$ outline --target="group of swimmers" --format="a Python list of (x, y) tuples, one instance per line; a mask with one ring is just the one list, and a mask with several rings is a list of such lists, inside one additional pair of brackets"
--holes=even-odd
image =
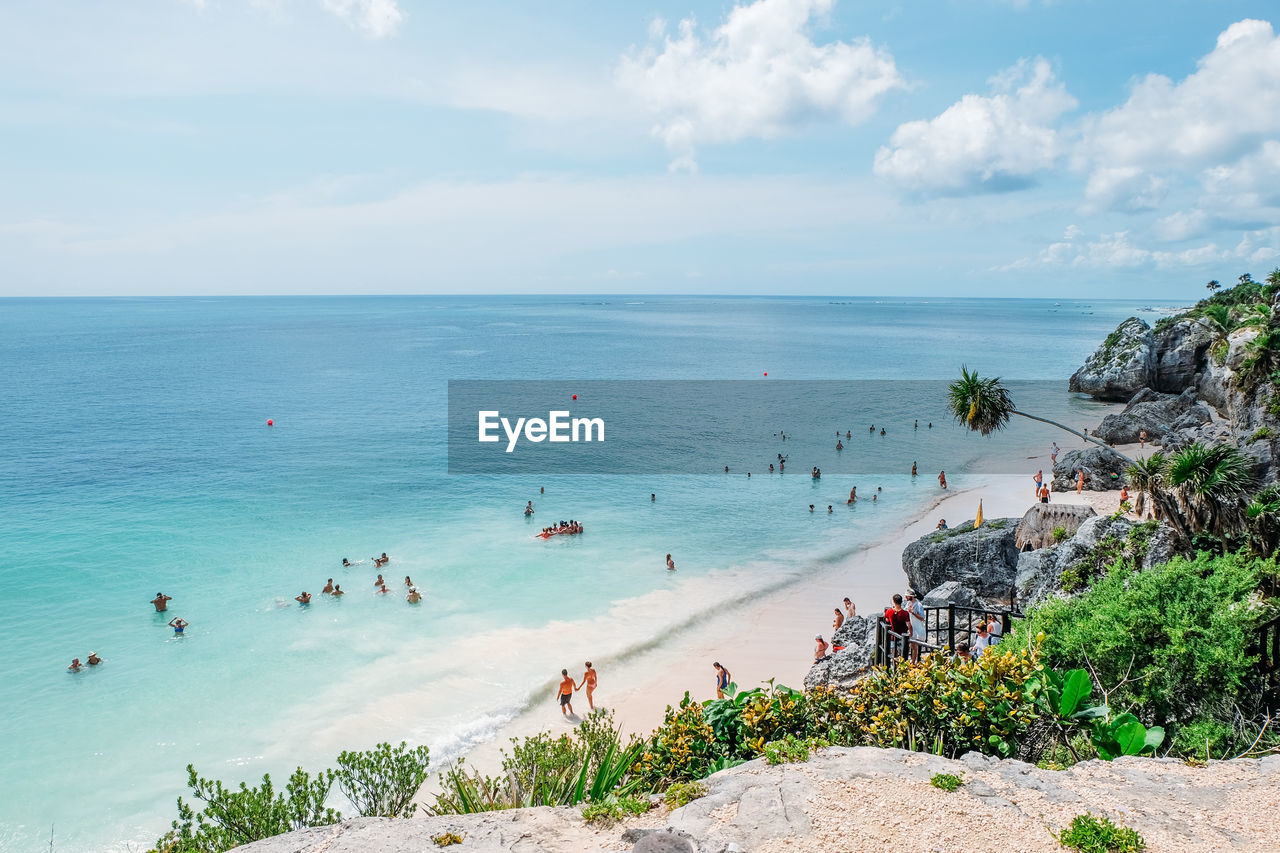
[(553, 535), (569, 535), (582, 533), (584, 529), (582, 524), (572, 519), (566, 520), (561, 520), (558, 525), (542, 528), (540, 535), (543, 539), (548, 538)]
[[(423, 597), (417, 589), (410, 576), (406, 575), (403, 582), (408, 591), (405, 599), (410, 603), (419, 603)], [(322, 594), (338, 597), (344, 595), (345, 591), (330, 576), (322, 590)], [(375, 594), (383, 595), (390, 594), (391, 590), (387, 586), (382, 573), (378, 573), (373, 583)], [(380, 568), (391, 561), (384, 551), (381, 556), (372, 558), (375, 567)], [(294, 599), (304, 606), (310, 605), (311, 595), (304, 591)], [(343, 558), (343, 567), (349, 567), (353, 565), (347, 558)]]

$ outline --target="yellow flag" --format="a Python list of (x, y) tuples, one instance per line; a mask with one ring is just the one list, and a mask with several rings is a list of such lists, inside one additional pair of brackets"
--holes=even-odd
[(982, 503), (981, 499), (979, 505), (974, 524), (975, 529), (976, 528), (982, 525), (984, 520), (983, 518)]

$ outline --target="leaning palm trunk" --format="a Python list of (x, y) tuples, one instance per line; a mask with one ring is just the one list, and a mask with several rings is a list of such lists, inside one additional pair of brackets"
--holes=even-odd
[(1133, 460), (1116, 450), (1105, 442), (1053, 420), (1023, 412), (1015, 408), (1010, 410), (1010, 414), (1016, 414), (1026, 418), (1051, 425), (1068, 432), (1082, 439), (1112, 451), (1127, 463), (1132, 463)]

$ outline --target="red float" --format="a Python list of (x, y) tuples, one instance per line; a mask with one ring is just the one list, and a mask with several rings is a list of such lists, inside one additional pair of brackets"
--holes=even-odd
[(273, 419), (268, 419), (267, 423), (268, 427), (273, 426)]

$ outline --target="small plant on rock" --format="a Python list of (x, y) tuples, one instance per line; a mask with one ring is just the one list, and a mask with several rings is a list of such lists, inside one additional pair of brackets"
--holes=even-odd
[(1082, 853), (1137, 853), (1145, 849), (1145, 842), (1139, 834), (1132, 829), (1114, 824), (1107, 818), (1098, 818), (1088, 814), (1076, 816), (1069, 827), (1056, 837), (1063, 846), (1078, 850)]
[(669, 787), (665, 794), (665, 801), (670, 808), (674, 809), (683, 807), (694, 800), (707, 795), (707, 787), (699, 781), (685, 783), (677, 783)]
[(432, 841), (439, 847), (445, 847), (463, 843), (463, 836), (451, 832), (447, 832), (432, 836)]
[(1068, 537), (1068, 532), (1064, 526), (1059, 525), (1054, 528), (1052, 534), (1054, 543), (1060, 543)]
[(963, 783), (962, 777), (956, 775), (947, 773), (934, 773), (929, 783), (934, 787), (947, 792), (955, 792)]
[(766, 743), (764, 749), (766, 761), (771, 765), (795, 762), (807, 762), (812, 751), (831, 744), (822, 739), (817, 738), (801, 739), (788, 734), (783, 739)]
[(645, 813), (650, 807), (647, 800), (630, 796), (618, 797), (611, 795), (604, 800), (591, 803), (583, 807), (582, 815), (585, 822), (600, 826), (608, 826), (618, 822), (629, 815), (637, 815)]

